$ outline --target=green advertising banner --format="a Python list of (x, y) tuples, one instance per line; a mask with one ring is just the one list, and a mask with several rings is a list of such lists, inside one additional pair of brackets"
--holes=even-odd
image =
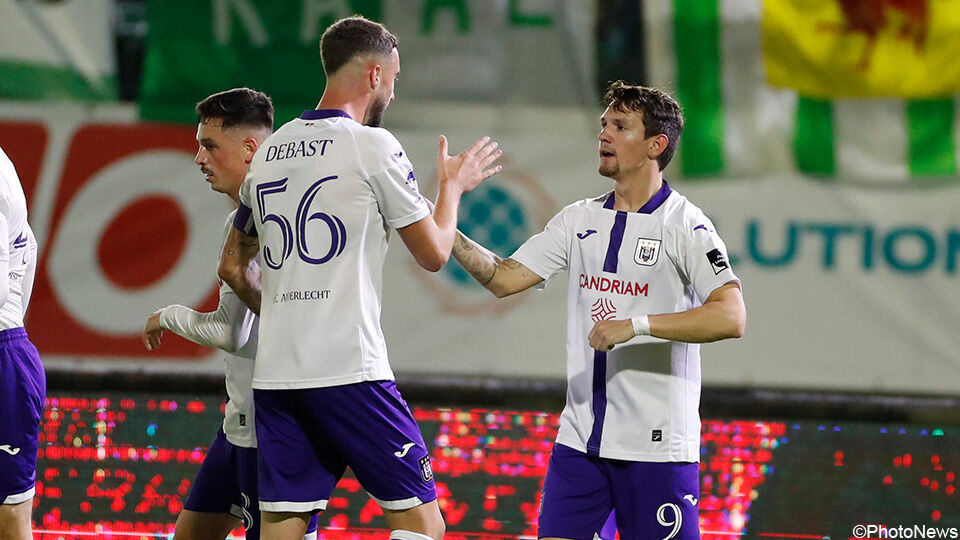
[(144, 119), (179, 122), (194, 122), (196, 117), (191, 105), (211, 94), (231, 87), (246, 86), (268, 93), (277, 105), (276, 117), (278, 124), (300, 113), (303, 108), (311, 108), (319, 98), (325, 82), (318, 50), (318, 40), (324, 29), (340, 17), (358, 13), (374, 20), (382, 19), (382, 0), (276, 2), (245, 0), (213, 0), (209, 2), (196, 2), (192, 0), (148, 0), (149, 30), (140, 101), (141, 115)]
[(337, 19), (357, 13), (382, 22), (400, 39), (401, 79), (396, 91), (405, 101), (464, 100), (484, 102), (516, 102), (548, 106), (567, 105), (595, 105), (593, 35), (595, 8), (573, 0), (546, 3), (538, 0), (512, 0), (505, 2), (470, 0), (287, 0), (276, 2), (261, 0), (214, 0), (199, 3), (189, 0), (148, 0), (149, 30), (140, 105), (143, 119), (194, 122), (193, 104), (212, 93), (237, 86), (248, 86), (268, 93), (275, 100), (277, 125), (316, 104), (325, 85), (317, 42), (325, 29)]

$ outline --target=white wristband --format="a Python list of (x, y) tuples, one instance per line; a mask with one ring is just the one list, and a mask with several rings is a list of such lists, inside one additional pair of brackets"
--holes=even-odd
[(630, 318), (634, 329), (635, 336), (645, 336), (650, 335), (650, 327), (649, 320), (647, 315), (641, 315)]

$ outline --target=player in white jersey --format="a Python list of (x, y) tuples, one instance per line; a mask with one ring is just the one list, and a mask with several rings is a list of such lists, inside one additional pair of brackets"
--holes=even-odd
[(31, 513), (36, 481), (37, 447), (46, 390), (45, 373), (37, 350), (28, 338), (23, 324), (32, 291), (37, 255), (37, 244), (27, 220), (26, 199), (14, 165), (0, 148), (0, 538), (7, 540), (31, 540)]
[[(311, 514), (325, 509), (331, 491), (348, 466), (382, 508), (393, 539), (440, 540), (445, 528), (438, 506), (428, 450), (412, 415), (394, 384), (380, 323), (382, 273), (390, 228), (395, 229), (420, 266), (436, 272), (447, 261), (455, 236), (456, 217), (460, 196), (500, 169), (491, 165), (501, 153), (485, 137), (459, 156), (447, 157), (445, 139), (441, 137), (438, 158), (439, 195), (433, 214), (419, 192), (411, 164), (402, 146), (387, 130), (378, 127), (393, 92), (400, 65), (396, 38), (381, 25), (356, 16), (338, 21), (322, 34), (320, 50), (327, 81), (319, 106), (278, 129), (257, 152), (240, 193), (241, 205), (221, 259), (220, 275), (261, 319), (253, 386), (258, 417), (259, 473), (264, 538), (298, 538)], [(244, 267), (259, 252), (262, 260), (262, 292), (247, 278)]]
[(620, 538), (699, 538), (697, 505), (698, 497), (700, 363), (699, 343), (742, 336), (746, 317), (739, 281), (728, 264), (724, 244), (703, 212), (669, 186), (661, 174), (674, 154), (683, 125), (681, 109), (674, 99), (659, 90), (623, 84), (620, 80), (609, 87), (599, 135), (600, 174), (614, 180), (614, 191), (569, 205), (552, 218), (542, 232), (530, 238), (508, 259), (503, 259), (460, 234), (452, 253), (468, 272), (499, 298), (533, 287), (561, 271), (568, 271), (567, 400), (543, 489), (539, 537), (592, 539), (615, 508)]
[[(175, 527), (175, 540), (223, 540), (243, 519), (247, 539), (259, 539), (260, 523), (256, 477), (256, 439), (252, 382), (258, 320), (226, 284), (220, 283), (218, 310), (204, 314), (181, 305), (170, 305), (159, 310), (148, 319), (143, 334), (144, 345), (149, 351), (160, 347), (163, 331), (168, 330), (199, 344), (224, 350), (225, 379), (228, 398), (223, 422), (198, 473)], [(199, 147), (195, 160), (213, 190), (224, 194), (237, 203), (239, 190), (254, 154), (273, 130), (273, 107), (268, 95), (246, 88), (237, 88), (212, 95), (197, 104), (198, 125), (197, 138)], [(232, 225), (235, 210), (228, 215), (224, 233), (225, 238)], [(305, 538), (316, 538), (316, 523), (314, 519)], [(259, 265), (252, 261), (247, 271), (259, 274)]]

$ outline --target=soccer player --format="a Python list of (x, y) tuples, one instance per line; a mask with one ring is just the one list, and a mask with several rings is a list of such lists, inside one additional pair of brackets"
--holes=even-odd
[[(433, 214), (420, 194), (407, 153), (390, 132), (377, 126), (392, 99), (400, 66), (396, 39), (384, 26), (359, 16), (338, 21), (324, 32), (319, 46), (327, 83), (318, 106), (283, 126), (258, 150), (239, 195), (241, 204), (221, 259), (220, 275), (261, 319), (253, 386), (258, 417), (257, 434), (260, 447), (260, 506), (263, 511), (263, 539), (298, 538), (310, 514), (325, 509), (330, 493), (347, 466), (382, 508), (393, 539), (439, 540), (446, 529), (438, 507), (429, 453), (416, 422), (394, 383), (380, 322), (382, 273), (390, 229), (394, 228), (417, 262), (427, 270), (437, 271), (447, 262), (454, 239), (459, 198), (501, 168), (492, 166), (501, 152), (484, 137), (458, 156), (448, 157), (446, 138), (440, 137), (437, 165), (440, 189)], [(262, 292), (243, 270), (258, 251), (262, 258)]]
[(460, 234), (452, 254), (469, 273), (496, 296), (504, 297), (535, 286), (562, 270), (568, 270), (567, 399), (543, 488), (539, 530), (541, 538), (593, 539), (614, 509), (621, 538), (699, 538), (697, 503), (698, 499), (700, 343), (742, 336), (746, 317), (739, 281), (727, 261), (725, 245), (701, 210), (669, 186), (661, 174), (674, 155), (684, 122), (676, 100), (658, 89), (628, 85), (619, 80), (607, 89), (599, 136), (599, 174), (614, 180), (613, 191), (566, 206), (544, 228), (505, 260)]
[(32, 290), (37, 256), (37, 244), (27, 220), (26, 200), (14, 165), (0, 148), (0, 420), (0, 526), (0, 540), (31, 540), (31, 512), (35, 490), (38, 441), (46, 391), (45, 373), (38, 351), (30, 341), (24, 328), (24, 319)]
[[(168, 330), (199, 344), (224, 350), (225, 379), (228, 398), (223, 422), (210, 447), (175, 526), (175, 540), (223, 540), (243, 519), (247, 539), (258, 539), (260, 532), (260, 514), (258, 506), (255, 418), (251, 383), (257, 340), (258, 319), (237, 297), (226, 283), (220, 285), (217, 311), (201, 313), (180, 305), (170, 305), (159, 310), (148, 319), (143, 334), (144, 345), (149, 351), (160, 347), (163, 331)], [(196, 106), (198, 121), (197, 139), (199, 147), (195, 160), (213, 190), (227, 196), (236, 203), (239, 190), (255, 153), (272, 131), (274, 111), (270, 98), (263, 93), (247, 88), (238, 88), (210, 95)], [(306, 539), (316, 537), (316, 520), (312, 520)], [(253, 260), (246, 271), (259, 275), (259, 265)], [(227, 216), (224, 237), (231, 227), (235, 210)]]

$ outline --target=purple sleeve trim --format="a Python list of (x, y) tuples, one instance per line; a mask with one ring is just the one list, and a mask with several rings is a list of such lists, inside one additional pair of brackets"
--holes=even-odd
[(233, 226), (245, 234), (254, 237), (258, 236), (252, 216), (252, 209), (241, 203), (239, 206), (234, 218)]

